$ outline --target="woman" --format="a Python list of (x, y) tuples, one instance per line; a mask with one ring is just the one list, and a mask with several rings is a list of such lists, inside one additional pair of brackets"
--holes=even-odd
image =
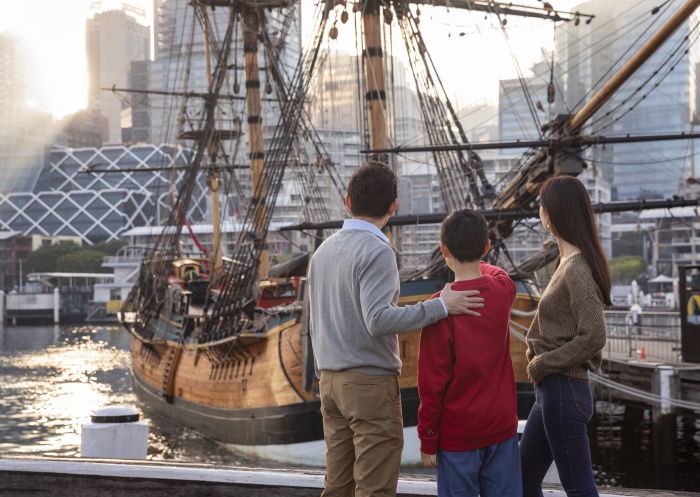
[(610, 305), (611, 281), (588, 194), (583, 184), (574, 177), (557, 177), (549, 180), (542, 186), (540, 215), (543, 226), (556, 238), (560, 256), (558, 266), (542, 296), (536, 315), (527, 334), (528, 375), (535, 385), (536, 401), (529, 415), (520, 447), (522, 465), (524, 497), (542, 496), (542, 481), (553, 460), (568, 497), (598, 496), (593, 474), (587, 430), (587, 425), (593, 413), (593, 401), (588, 381), (588, 371), (595, 371), (600, 367), (606, 336), (603, 305)]

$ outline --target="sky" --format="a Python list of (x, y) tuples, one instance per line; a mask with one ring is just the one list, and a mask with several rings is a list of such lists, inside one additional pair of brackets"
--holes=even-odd
[[(539, 19), (523, 18), (508, 18), (506, 33), (508, 42), (496, 16), (465, 12), (464, 10), (422, 6), (420, 28), (427, 46), (450, 97), (458, 108), (486, 102), (497, 103), (499, 86), (498, 80), (517, 78), (516, 59), (523, 75), (528, 75), (533, 64), (542, 59), (542, 49), (552, 51), (554, 22)], [(337, 41), (329, 41), (328, 46), (337, 50), (354, 53), (354, 25), (350, 22), (344, 25), (338, 22), (339, 34)], [(569, 11), (582, 2), (570, 0), (549, 0), (557, 10)], [(405, 49), (397, 27), (394, 25), (394, 52), (397, 57), (404, 57)], [(515, 3), (532, 6), (542, 6), (538, 0), (523, 0)], [(307, 6), (305, 10), (305, 18), (310, 18), (313, 9)]]
[(85, 56), (85, 26), (92, 4), (102, 4), (102, 8), (119, 8), (124, 2), (147, 10), (148, 17), (152, 20), (152, 0), (63, 0), (0, 0), (0, 32), (9, 31), (26, 41), (34, 59), (35, 74), (38, 80), (40, 95), (38, 105), (45, 111), (57, 117), (61, 117), (85, 107), (87, 100), (87, 72)]
[[(526, 74), (532, 64), (540, 59), (542, 47), (550, 48), (552, 44), (552, 22), (528, 19), (509, 19), (507, 32), (510, 42), (505, 42), (503, 33), (494, 17), (437, 8), (423, 7), (421, 26), (426, 42), (449, 93), (459, 106), (496, 100), (498, 95), (498, 79), (517, 77), (513, 56), (518, 60), (522, 71)], [(102, 8), (120, 7), (122, 0), (0, 0), (0, 32), (11, 31), (28, 42), (32, 51), (41, 93), (38, 105), (58, 118), (86, 107), (87, 75), (85, 57), (85, 24), (93, 3), (102, 4)], [(348, 22), (336, 42), (332, 42), (337, 50), (352, 51), (354, 32), (348, 27), (353, 24)], [(152, 0), (124, 0), (124, 2), (147, 10), (147, 20), (152, 20)], [(569, 0), (549, 0), (557, 9), (568, 10), (580, 2)], [(313, 0), (304, 0), (303, 14), (313, 11)], [(521, 0), (523, 4), (538, 5), (538, 0)]]

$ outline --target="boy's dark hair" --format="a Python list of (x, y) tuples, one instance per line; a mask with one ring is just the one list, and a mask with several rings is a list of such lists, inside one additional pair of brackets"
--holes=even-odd
[(397, 198), (397, 179), (395, 173), (383, 163), (375, 161), (370, 161), (356, 170), (349, 181), (348, 193), (351, 203), (352, 215), (357, 216), (380, 218), (387, 214), (391, 205)]
[(479, 213), (470, 209), (463, 209), (451, 213), (442, 223), (440, 236), (442, 244), (444, 244), (452, 255), (460, 262), (470, 262), (480, 259), (488, 240), (488, 227), (485, 218)]

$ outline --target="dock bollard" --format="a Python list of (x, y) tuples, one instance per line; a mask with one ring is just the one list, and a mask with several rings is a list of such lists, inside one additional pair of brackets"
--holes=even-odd
[(81, 442), (81, 457), (113, 459), (146, 459), (148, 443), (148, 425), (146, 421), (141, 421), (139, 413), (133, 406), (112, 406), (99, 409), (92, 415), (90, 422), (82, 425)]
[(60, 297), (58, 288), (54, 288), (53, 297), (53, 316), (54, 324), (59, 324), (60, 320), (59, 309), (60, 311)]

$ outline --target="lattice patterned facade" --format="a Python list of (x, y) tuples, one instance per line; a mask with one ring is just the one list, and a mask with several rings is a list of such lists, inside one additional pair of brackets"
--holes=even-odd
[[(12, 230), (26, 234), (40, 234), (49, 236), (68, 235), (78, 236), (87, 244), (118, 239), (121, 233), (134, 227), (158, 225), (167, 218), (174, 195), (174, 189), (184, 174), (184, 170), (142, 171), (138, 169), (166, 168), (172, 166), (179, 168), (187, 165), (189, 154), (187, 150), (169, 146), (142, 145), (130, 146), (115, 145), (98, 148), (85, 148), (79, 149), (57, 148), (51, 151), (31, 192), (0, 193), (0, 230)], [(198, 222), (208, 219), (208, 194), (205, 177), (199, 177), (196, 185), (189, 213), (190, 222)], [(114, 171), (106, 174), (84, 174), (87, 169)]]

